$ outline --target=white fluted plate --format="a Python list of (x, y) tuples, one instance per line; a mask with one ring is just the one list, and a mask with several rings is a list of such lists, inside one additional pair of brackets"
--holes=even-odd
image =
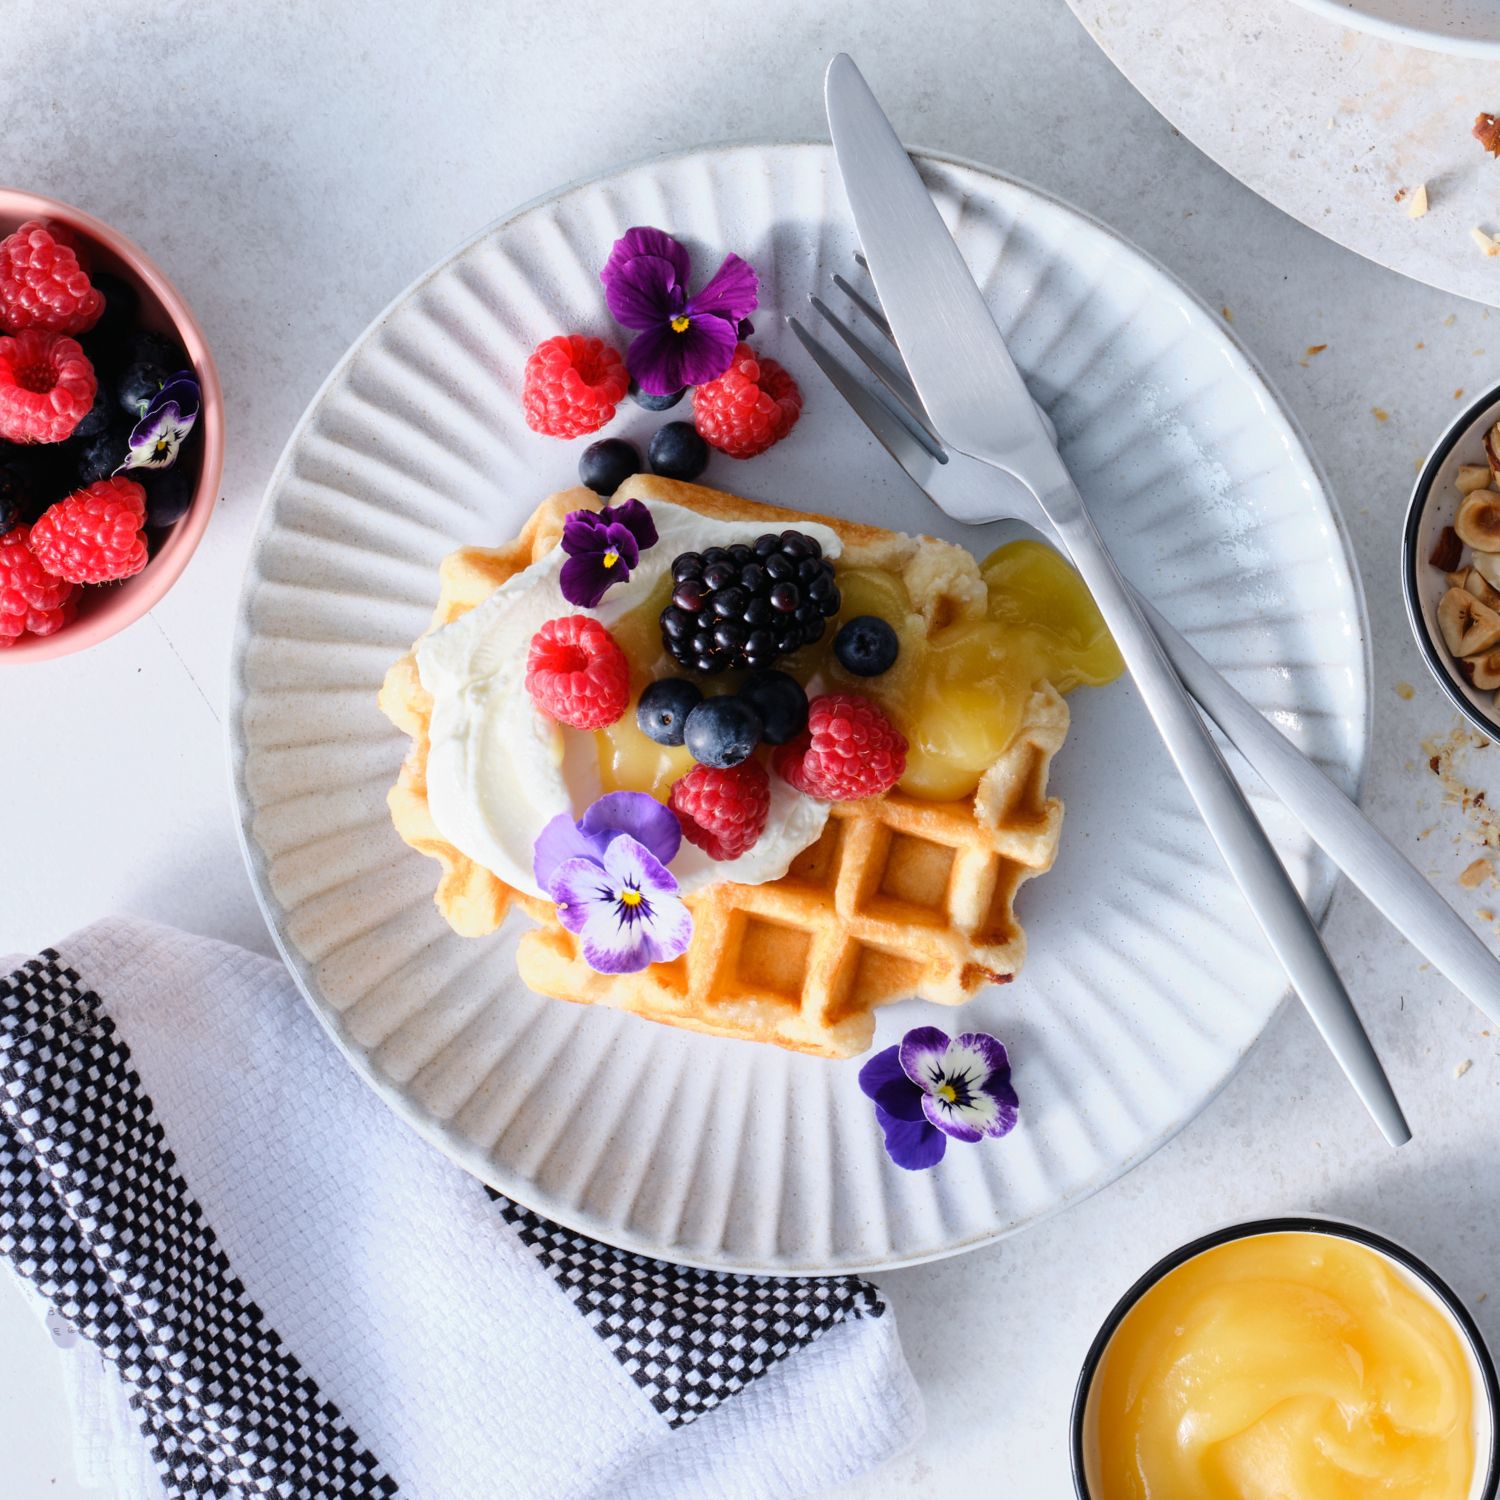
[[(382, 673), (428, 623), (440, 559), (455, 546), (507, 539), (542, 497), (573, 482), (580, 447), (531, 435), (518, 405), (522, 363), (538, 339), (560, 330), (611, 332), (596, 275), (614, 237), (632, 223), (660, 224), (692, 243), (703, 276), (729, 247), (752, 259), (765, 278), (754, 341), (794, 369), (807, 400), (802, 422), (770, 454), (742, 463), (716, 457), (706, 480), (756, 497), (962, 538), (982, 556), (997, 539), (950, 524), (899, 475), (786, 334), (779, 318), (852, 264), (856, 245), (830, 150), (820, 145), (746, 145), (656, 161), (556, 194), (496, 223), (404, 292), (353, 347), (301, 419), (272, 481), (243, 590), (230, 739), (247, 859), (271, 928), (310, 1003), (360, 1073), (410, 1123), (499, 1190), (559, 1221), (639, 1252), (725, 1268), (810, 1272), (888, 1266), (956, 1252), (1013, 1231), (1108, 1182), (1183, 1126), (1222, 1085), (1283, 999), (1283, 985), (1128, 684), (1073, 695), (1074, 729), (1053, 773), (1067, 810), (1058, 863), (1019, 898), (1032, 952), (1021, 979), (956, 1013), (910, 1001), (880, 1014), (877, 1047), (919, 1022), (996, 1032), (1012, 1047), (1022, 1123), (1006, 1141), (953, 1147), (936, 1170), (909, 1174), (888, 1163), (853, 1061), (831, 1063), (532, 996), (514, 975), (513, 935), (470, 941), (451, 934), (431, 905), (437, 867), (398, 841), (383, 802), (407, 745), (375, 708)], [(1347, 785), (1357, 781), (1366, 747), (1368, 670), (1361, 598), (1336, 510), (1282, 408), (1217, 317), (1112, 232), (1035, 190), (973, 166), (924, 157), (922, 167), (1127, 571), (1251, 700)], [(1258, 804), (1312, 901), (1326, 903), (1332, 878), (1278, 809)], [(664, 419), (630, 405), (611, 430), (643, 441)]]

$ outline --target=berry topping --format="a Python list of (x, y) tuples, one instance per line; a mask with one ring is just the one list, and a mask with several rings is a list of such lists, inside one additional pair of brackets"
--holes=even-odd
[(747, 458), (763, 452), (788, 434), (800, 415), (803, 398), (793, 377), (776, 361), (756, 355), (749, 345), (741, 342), (727, 371), (719, 378), (697, 388), (694, 394), (694, 421), (697, 431), (711, 446), (734, 458)]
[(12, 645), (25, 632), (47, 636), (71, 622), (76, 610), (77, 587), (47, 571), (29, 546), (29, 530), (24, 524), (16, 526), (0, 537), (0, 648)]
[(632, 400), (644, 410), (658, 412), (667, 410), (679, 403), (686, 391), (686, 387), (681, 387), (674, 391), (663, 395), (656, 395), (641, 390), (634, 380), (632, 380), (629, 393)]
[(38, 219), (23, 224), (0, 243), (0, 326), (14, 332), (31, 328), (61, 334), (78, 334), (91, 328), (103, 313), (105, 301), (79, 263), (73, 236)]
[(619, 353), (597, 338), (572, 333), (547, 339), (536, 347), (525, 366), (523, 401), (526, 422), (534, 431), (554, 437), (571, 438), (598, 430), (614, 416), (617, 404), (627, 393), (629, 378)]
[(905, 772), (907, 741), (875, 703), (853, 694), (836, 693), (817, 697), (810, 702), (807, 734), (773, 751), (772, 764), (777, 773), (796, 789), (821, 800), (845, 801), (883, 794), (896, 784)]
[(664, 425), (653, 435), (648, 448), (648, 460), (653, 473), (688, 483), (699, 477), (707, 466), (710, 454), (708, 446), (692, 425), (686, 422), (673, 422)]
[(0, 338), (0, 437), (19, 443), (57, 443), (69, 437), (92, 408), (98, 387), (92, 365), (76, 340), (40, 329), (28, 329), (12, 337)]
[(767, 773), (757, 761), (749, 760), (732, 767), (722, 769), (699, 764), (673, 784), (668, 804), (681, 823), (684, 837), (717, 860), (735, 860), (755, 845), (765, 827), (770, 805), (770, 785)]
[(663, 640), (671, 656), (687, 669), (710, 674), (731, 668), (766, 668), (775, 660), (823, 637), (827, 619), (837, 613), (842, 601), (831, 564), (822, 557), (819, 542), (803, 533), (792, 530), (762, 535), (751, 545), (716, 546), (679, 555), (672, 564), (674, 591), (660, 618)]
[(769, 745), (780, 745), (797, 737), (806, 729), (808, 714), (808, 700), (804, 689), (795, 679), (783, 672), (773, 670), (758, 673), (748, 679), (740, 689), (739, 696), (751, 705), (760, 718), (762, 725), (761, 739)]
[(175, 524), (190, 509), (196, 484), (181, 465), (164, 470), (150, 470), (142, 472), (147, 495), (147, 524), (152, 528), (165, 528)]
[(734, 766), (748, 759), (760, 741), (763, 727), (760, 718), (750, 704), (735, 696), (720, 696), (705, 700), (689, 712), (685, 724), (684, 743), (695, 760), (703, 765), (719, 768)]
[(598, 441), (588, 446), (579, 458), (579, 482), (601, 496), (610, 496), (629, 478), (641, 470), (640, 456), (634, 445), (622, 439), (614, 438)]
[(103, 429), (86, 436), (75, 435), (66, 446), (72, 462), (71, 480), (73, 488), (81, 488), (112, 475), (124, 465), (129, 452), (129, 440), (132, 429), (128, 419), (114, 412)]
[(145, 491), (139, 483), (120, 476), (96, 482), (49, 507), (30, 532), (30, 546), (43, 566), (58, 577), (80, 584), (96, 584), (126, 579), (143, 570), (149, 557), (142, 529), (145, 517)]
[(652, 683), (641, 693), (636, 712), (637, 724), (643, 734), (659, 745), (676, 747), (683, 744), (686, 718), (702, 701), (702, 693), (695, 684), (683, 678), (665, 678)]
[(611, 633), (600, 622), (580, 614), (547, 621), (532, 638), (527, 659), (525, 686), (539, 709), (559, 722), (581, 730), (601, 729), (621, 717), (629, 701), (629, 677), (627, 660)]
[(117, 401), (120, 408), (134, 420), (144, 417), (152, 402), (171, 378), (172, 371), (162, 362), (151, 358), (141, 358), (130, 363), (121, 376), (117, 390)]
[(899, 652), (899, 642), (895, 629), (886, 621), (874, 615), (860, 615), (846, 622), (836, 633), (833, 643), (834, 652), (841, 665), (852, 674), (864, 677), (883, 675), (895, 662)]

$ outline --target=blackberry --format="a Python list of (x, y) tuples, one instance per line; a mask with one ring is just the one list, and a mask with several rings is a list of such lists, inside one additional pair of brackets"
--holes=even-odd
[(803, 533), (789, 530), (761, 535), (755, 542), (680, 554), (672, 563), (673, 593), (659, 620), (664, 644), (674, 659), (689, 670), (710, 674), (729, 669), (765, 669), (776, 660), (820, 639), (842, 603), (831, 563), (822, 557), (820, 543)]

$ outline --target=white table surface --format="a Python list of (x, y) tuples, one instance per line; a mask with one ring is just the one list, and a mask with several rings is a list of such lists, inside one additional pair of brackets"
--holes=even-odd
[[(1455, 409), (1454, 390), (1477, 391), (1500, 376), (1500, 326), (1486, 309), (1381, 270), (1293, 222), (1209, 163), (1126, 84), (1059, 0), (947, 0), (947, 4), (769, 3), (650, 7), (279, 3), (95, 5), (87, 14), (43, 0), (7, 0), (0, 94), (7, 101), (4, 173), (16, 183), (78, 202), (149, 246), (194, 304), (220, 359), (228, 404), (228, 454), (220, 509), (193, 564), (155, 614), (92, 653), (28, 669), (0, 668), (0, 788), (4, 788), (0, 951), (38, 948), (105, 912), (138, 913), (271, 952), (236, 846), (222, 743), (228, 644), (244, 550), (265, 482), (292, 422), (343, 348), (406, 281), (489, 218), (555, 184), (660, 150), (737, 137), (821, 134), (821, 65), (839, 47), (855, 54), (907, 139), (998, 164), (1065, 196), (1121, 229), (1228, 314), (1285, 395), (1326, 464), (1354, 533), (1369, 596), (1375, 661), (1375, 735), (1367, 809), (1469, 915), (1500, 904), (1500, 892), (1461, 890), (1454, 878), (1473, 856), (1462, 810), (1444, 805), (1421, 742), (1456, 723), (1422, 667), (1402, 615), (1395, 571), (1400, 517), (1417, 461)], [(1500, 1260), (1500, 1178), (1495, 1158), (1500, 1049), (1483, 1020), (1347, 890), (1339, 892), (1328, 935), (1406, 1106), (1417, 1140), (1398, 1154), (1382, 1147), (1298, 1009), (1284, 1010), (1238, 1076), (1193, 1126), (1114, 1187), (1020, 1238), (962, 1258), (882, 1277), (929, 1408), (929, 1433), (911, 1454), (839, 1494), (857, 1500), (922, 1488), (1066, 1497), (1065, 1421), (1076, 1366), (1117, 1292), (1158, 1255), (1211, 1224), (1261, 1213), (1315, 1208), (1371, 1222), (1427, 1253), (1471, 1301), (1494, 1342), (1500, 1337)], [(77, 1495), (53, 1349), (8, 1278), (0, 1275), (0, 1442), (7, 1500)]]

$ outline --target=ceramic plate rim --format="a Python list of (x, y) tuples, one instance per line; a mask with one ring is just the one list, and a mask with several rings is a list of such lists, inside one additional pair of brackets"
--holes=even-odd
[[(735, 140), (647, 155), (539, 194), (486, 223), (435, 260), (385, 304), (346, 349), (317, 388), (290, 433), (265, 488), (246, 555), (230, 649), (229, 719), (225, 737), (227, 768), (235, 803), (235, 830), (258, 906), (274, 943), (302, 995), (323, 1028), (362, 1079), (408, 1124), (467, 1172), (514, 1201), (568, 1229), (629, 1252), (682, 1265), (731, 1274), (788, 1277), (865, 1274), (944, 1260), (1022, 1232), (1110, 1185), (1161, 1149), (1217, 1098), (1291, 997), (1288, 990), (1267, 1013), (1263, 1026), (1240, 1047), (1216, 1085), (1137, 1150), (1061, 1195), (1054, 1204), (1004, 1227), (973, 1234), (933, 1249), (813, 1267), (698, 1257), (551, 1203), (527, 1181), (515, 1182), (475, 1148), (450, 1136), (440, 1121), (376, 1071), (366, 1054), (341, 1033), (336, 1011), (320, 999), (306, 960), (284, 938), (263, 855), (251, 834), (252, 804), (245, 776), (249, 746), (242, 726), (247, 688), (243, 669), (251, 633), (249, 603), (261, 550), (270, 530), (273, 505), (304, 433), (329, 392), (386, 321), (403, 304), (470, 247), (531, 212), (628, 172), (696, 158), (710, 158), (747, 150), (832, 151), (826, 139), (773, 137)], [(972, 171), (1000, 187), (1020, 190), (1100, 231), (1196, 308), (1240, 364), (1271, 412), (1285, 423), (1322, 494), (1341, 556), (1349, 572), (1359, 641), (1361, 727), (1353, 773), (1355, 799), (1361, 795), (1369, 767), (1373, 729), (1371, 708), (1372, 648), (1363, 582), (1346, 523), (1322, 464), (1292, 412), (1233, 330), (1219, 323), (1208, 303), (1151, 255), (1105, 223), (1060, 196), (971, 158), (912, 145), (908, 151), (920, 161)], [(1319, 926), (1326, 919), (1339, 878), (1323, 854), (1314, 849), (1311, 862), (1315, 896), (1309, 907)]]
[(1390, 42), (1456, 55), (1489, 58), (1500, 56), (1500, 37), (1492, 40), (1466, 38), (1449, 32), (1391, 20), (1360, 9), (1351, 9), (1337, 0), (1295, 0), (1306, 10), (1343, 28), (1356, 29)]

